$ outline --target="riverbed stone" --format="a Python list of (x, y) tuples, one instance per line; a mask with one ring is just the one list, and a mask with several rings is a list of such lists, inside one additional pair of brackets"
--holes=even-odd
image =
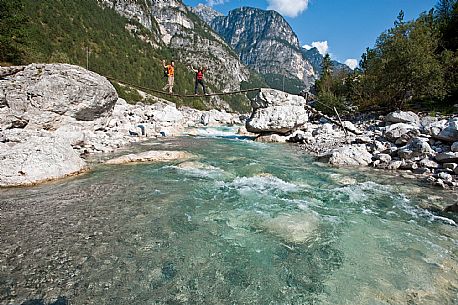
[(458, 152), (444, 152), (436, 155), (435, 159), (440, 163), (454, 163), (458, 162)]
[(449, 169), (447, 170), (454, 171), (458, 166), (458, 164), (456, 163), (445, 163), (442, 165), (444, 169)]
[(1, 187), (12, 186), (32, 185), (42, 182), (61, 178), (79, 173), (86, 169), (86, 163), (70, 145), (70, 144), (56, 137), (32, 137), (23, 142), (15, 145), (6, 150), (0, 150), (0, 185)]
[(451, 151), (454, 152), (458, 152), (458, 142), (454, 142), (451, 146)]
[(449, 120), (448, 120), (444, 128), (438, 135), (434, 136), (438, 139), (448, 142), (454, 142), (458, 141), (458, 118), (454, 118)]
[(453, 179), (452, 175), (448, 173), (442, 172), (438, 174), (438, 177), (444, 181), (447, 182), (451, 182)]
[(427, 156), (433, 153), (432, 149), (428, 143), (428, 139), (422, 138), (414, 138), (409, 141), (407, 145), (399, 149), (398, 152), (399, 157), (403, 158), (404, 159), (408, 159)]
[(255, 140), (256, 142), (267, 143), (286, 143), (288, 138), (285, 136), (284, 136), (277, 134), (270, 134), (266, 135), (259, 135)]
[(375, 159), (380, 161), (380, 163), (387, 164), (391, 163), (392, 157), (388, 154), (379, 153), (374, 156)]
[(150, 162), (161, 162), (180, 161), (195, 158), (195, 156), (187, 152), (183, 151), (159, 151), (151, 150), (153, 151), (148, 151), (136, 154), (130, 154), (111, 159), (104, 163), (112, 165), (129, 163)]
[(421, 133), (420, 132), (417, 127), (409, 124), (403, 123), (398, 123), (387, 126), (384, 134), (387, 139), (392, 142), (395, 142), (402, 137), (405, 142), (419, 135)]
[(330, 153), (328, 163), (337, 166), (365, 166), (369, 165), (372, 161), (372, 156), (367, 150), (365, 145), (346, 145), (342, 147), (335, 150)]
[(388, 123), (407, 123), (417, 125), (419, 124), (420, 120), (418, 115), (411, 111), (406, 112), (404, 111), (397, 111), (389, 113), (384, 120)]

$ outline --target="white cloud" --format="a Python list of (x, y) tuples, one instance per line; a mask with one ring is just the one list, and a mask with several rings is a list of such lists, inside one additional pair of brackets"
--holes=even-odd
[(345, 62), (345, 63), (350, 69), (354, 70), (358, 65), (358, 61), (355, 59), (347, 59)]
[(311, 46), (317, 48), (320, 54), (324, 56), (325, 55), (327, 54), (329, 50), (328, 41), (315, 41), (317, 42), (312, 42)]
[(211, 7), (213, 6), (222, 4), (226, 2), (226, 0), (207, 0), (207, 5)]
[(274, 10), (285, 16), (292, 17), (296, 17), (301, 13), (307, 9), (309, 0), (267, 0), (269, 4), (268, 7), (269, 10)]

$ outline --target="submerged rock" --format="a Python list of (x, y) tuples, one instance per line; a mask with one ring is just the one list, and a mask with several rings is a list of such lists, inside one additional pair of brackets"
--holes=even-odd
[(286, 242), (291, 243), (303, 243), (310, 239), (314, 236), (315, 232), (318, 228), (319, 220), (317, 216), (311, 213), (300, 213), (302, 214), (290, 215), (280, 215), (273, 218), (265, 221), (262, 225), (262, 227), (273, 234), (278, 236)]
[(0, 186), (4, 187), (11, 186), (33, 185), (42, 182), (61, 178), (79, 173), (86, 169), (86, 163), (72, 148), (68, 142), (64, 142), (57, 138), (50, 138), (32, 137), (25, 142), (16, 144), (8, 149), (0, 150)]
[(154, 151), (149, 151), (136, 154), (130, 154), (111, 159), (106, 162), (106, 164), (119, 164), (143, 162), (166, 162), (178, 160), (185, 160), (190, 159), (196, 157), (194, 155), (184, 151), (156, 151), (152, 150)]

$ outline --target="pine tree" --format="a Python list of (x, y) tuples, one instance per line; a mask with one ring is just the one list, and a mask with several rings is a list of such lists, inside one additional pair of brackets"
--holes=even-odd
[(0, 0), (0, 62), (7, 62), (15, 64), (21, 64), (23, 60), (23, 51), (26, 35), (26, 18), (23, 12), (24, 8), (22, 0)]

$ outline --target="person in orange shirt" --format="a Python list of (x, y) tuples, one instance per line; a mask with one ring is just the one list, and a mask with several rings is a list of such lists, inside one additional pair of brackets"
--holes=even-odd
[(174, 93), (173, 92), (174, 80), (174, 69), (175, 69), (174, 65), (174, 61), (172, 60), (170, 64), (168, 65), (165, 64), (165, 60), (163, 60), (163, 68), (167, 70), (168, 82), (164, 88), (163, 89), (164, 91), (168, 89), (170, 94)]

